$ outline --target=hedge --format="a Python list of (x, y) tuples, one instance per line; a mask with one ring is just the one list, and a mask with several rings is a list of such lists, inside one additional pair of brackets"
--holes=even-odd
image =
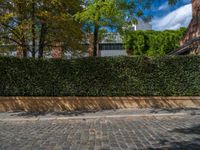
[(0, 58), (0, 96), (200, 96), (200, 57), (182, 56), (180, 57), (167, 57), (152, 59), (144, 57), (119, 57), (97, 58), (89, 58), (69, 60), (54, 60), (50, 59), (48, 60), (7, 58), (4, 57)]
[(126, 31), (124, 32), (123, 41), (125, 48), (130, 55), (139, 55), (144, 54), (148, 56), (162, 56), (167, 54), (174, 50), (175, 50), (180, 47), (180, 41), (186, 31), (186, 28), (180, 28), (179, 30), (173, 31), (175, 30), (156, 31), (151, 31), (153, 30), (147, 31), (139, 31), (141, 30), (135, 31)]

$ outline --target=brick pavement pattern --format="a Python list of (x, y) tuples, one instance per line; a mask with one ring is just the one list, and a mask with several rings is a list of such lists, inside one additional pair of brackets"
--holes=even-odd
[(132, 117), (122, 118), (102, 118), (98, 119), (66, 120), (44, 121), (0, 121), (0, 150), (9, 150), (22, 149), (27, 150), (36, 149), (34, 150), (42, 149), (53, 150), (51, 149), (60, 150), (85, 150), (89, 149), (94, 150), (107, 150), (111, 149), (116, 150), (120, 150), (129, 149), (127, 150), (142, 149), (189, 149), (193, 150), (200, 149), (200, 115), (192, 115), (190, 116), (168, 117), (146, 117), (136, 118)]

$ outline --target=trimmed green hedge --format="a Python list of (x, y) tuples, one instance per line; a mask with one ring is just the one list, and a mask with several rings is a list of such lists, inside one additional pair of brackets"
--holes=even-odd
[(0, 96), (200, 96), (200, 57), (183, 56), (179, 57), (168, 57), (152, 59), (141, 57), (97, 58), (89, 58), (70, 60), (40, 60), (28, 59), (6, 58), (0, 58)]

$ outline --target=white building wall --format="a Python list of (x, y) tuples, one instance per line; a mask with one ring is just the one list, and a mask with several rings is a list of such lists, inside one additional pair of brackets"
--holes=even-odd
[(138, 21), (138, 24), (136, 26), (136, 31), (139, 30), (152, 30), (152, 25), (148, 23), (146, 23), (143, 21)]
[(127, 56), (126, 50), (102, 50), (99, 52), (99, 56), (101, 57), (114, 56)]

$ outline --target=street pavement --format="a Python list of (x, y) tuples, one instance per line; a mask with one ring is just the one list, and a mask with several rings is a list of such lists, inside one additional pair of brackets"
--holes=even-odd
[(83, 113), (56, 113), (50, 114), (17, 112), (19, 113), (0, 113), (0, 149), (3, 150), (33, 150), (78, 150), (133, 150), (138, 149), (142, 150), (167, 149), (178, 149), (182, 150), (186, 149), (193, 150), (200, 150), (200, 114), (198, 109), (180, 110), (150, 110), (121, 110)]

